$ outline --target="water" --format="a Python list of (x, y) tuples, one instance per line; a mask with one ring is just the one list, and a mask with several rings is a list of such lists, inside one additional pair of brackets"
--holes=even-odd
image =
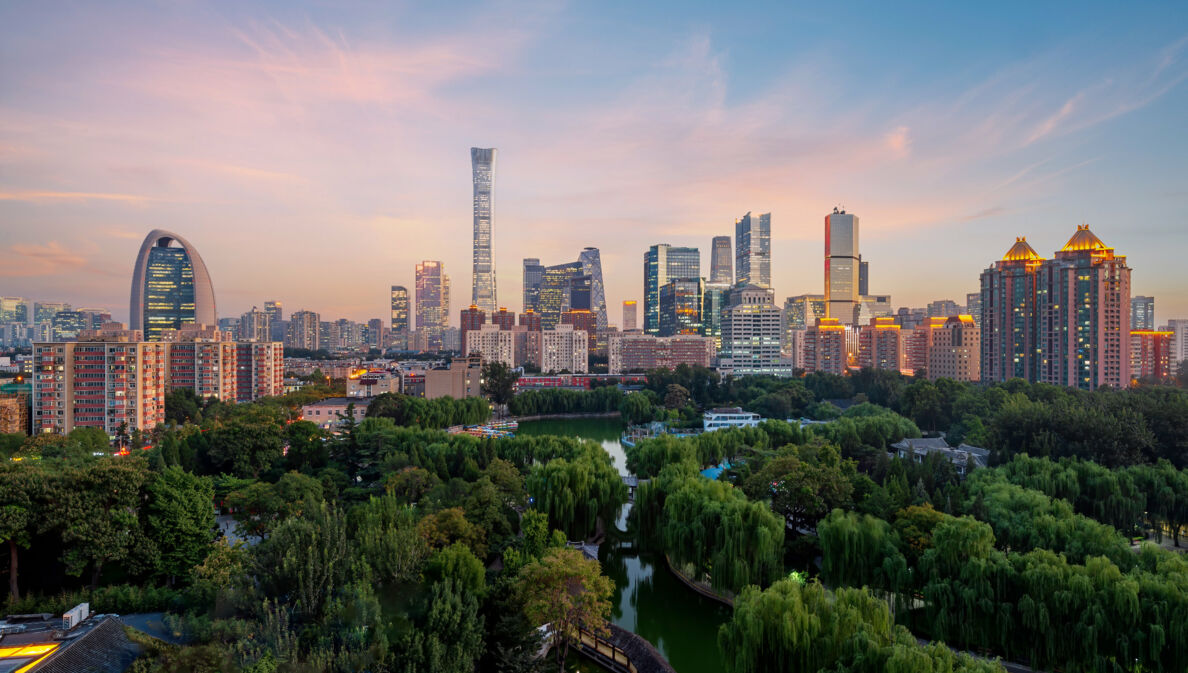
[[(722, 669), (717, 644), (718, 627), (730, 618), (730, 608), (693, 591), (681, 583), (667, 567), (663, 557), (638, 549), (635, 541), (624, 533), (629, 503), (618, 518), (615, 529), (600, 548), (600, 559), (604, 573), (616, 584), (612, 599), (612, 622), (645, 638), (669, 661), (678, 673), (716, 673)], [(532, 421), (521, 424), (518, 433), (539, 435), (548, 434), (574, 436), (599, 442), (607, 450), (620, 473), (627, 475), (625, 456), (618, 440), (624, 426), (616, 419)], [(598, 668), (583, 664), (582, 671), (594, 671)]]

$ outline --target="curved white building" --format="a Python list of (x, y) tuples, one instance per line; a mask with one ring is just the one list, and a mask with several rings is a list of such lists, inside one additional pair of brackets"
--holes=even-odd
[(204, 262), (196, 250), (188, 241), (174, 233), (158, 229), (150, 232), (141, 246), (136, 259), (131, 289), (129, 329), (143, 330), (145, 341), (157, 341), (163, 330), (179, 328), (182, 324), (193, 323), (213, 326), (217, 324), (215, 297), (210, 277)]

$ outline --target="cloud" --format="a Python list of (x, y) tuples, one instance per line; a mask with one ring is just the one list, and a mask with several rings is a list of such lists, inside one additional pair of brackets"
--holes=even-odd
[(140, 204), (157, 199), (141, 195), (116, 193), (53, 191), (42, 191), (30, 190), (28, 191), (0, 191), (0, 200), (35, 202), (64, 201), (86, 201), (90, 200), (113, 201), (135, 204)]
[(887, 147), (897, 156), (903, 157), (907, 155), (910, 151), (911, 140), (910, 135), (910, 129), (906, 126), (899, 126), (884, 136)]
[(55, 240), (45, 244), (14, 244), (9, 246), (4, 262), (0, 267), (0, 277), (42, 276), (70, 272), (87, 265), (87, 258), (79, 253), (65, 248)]

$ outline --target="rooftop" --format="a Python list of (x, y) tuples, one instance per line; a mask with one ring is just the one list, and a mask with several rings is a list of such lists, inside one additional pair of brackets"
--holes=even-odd
[(1043, 259), (1026, 241), (1026, 237), (1017, 237), (1014, 244), (1003, 257), (1003, 261), (1038, 261)]

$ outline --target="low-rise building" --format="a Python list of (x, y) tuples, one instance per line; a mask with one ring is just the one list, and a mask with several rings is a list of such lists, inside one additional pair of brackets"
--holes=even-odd
[(401, 383), (401, 376), (386, 369), (376, 369), (368, 370), (362, 369), (349, 376), (346, 382), (346, 392), (348, 398), (370, 398), (386, 393), (398, 393), (402, 392)]
[(349, 412), (357, 422), (362, 422), (366, 415), (366, 411), (370, 402), (370, 398), (332, 397), (302, 406), (302, 420), (313, 422), (323, 429), (332, 429), (338, 427)]
[(732, 408), (717, 408), (707, 411), (703, 415), (703, 431), (711, 431), (729, 428), (757, 427), (763, 418), (758, 414), (746, 411), (737, 407)]
[(970, 470), (987, 466), (989, 455), (989, 450), (983, 448), (971, 446), (963, 443), (956, 447), (952, 447), (942, 438), (907, 438), (892, 445), (898, 457), (902, 459), (912, 460), (918, 463), (922, 463), (928, 455), (938, 453), (945, 456), (954, 466), (959, 476), (966, 476)]

